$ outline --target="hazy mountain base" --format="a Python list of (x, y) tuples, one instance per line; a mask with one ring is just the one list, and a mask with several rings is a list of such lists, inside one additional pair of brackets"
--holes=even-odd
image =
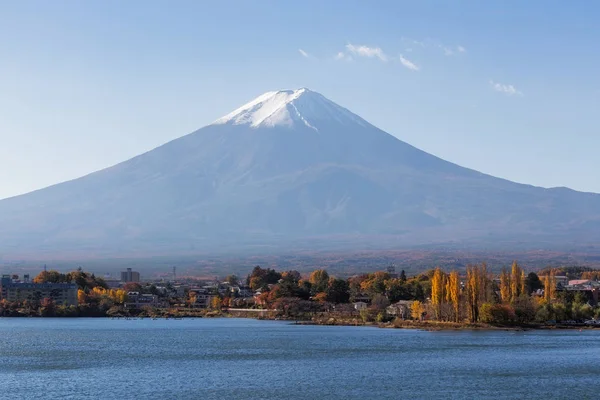
[(472, 250), (448, 247), (433, 249), (424, 247), (419, 249), (393, 250), (369, 249), (349, 251), (323, 251), (297, 250), (285, 252), (274, 251), (270, 252), (257, 250), (249, 253), (209, 254), (188, 254), (176, 256), (87, 257), (20, 259), (0, 259), (0, 271), (7, 273), (38, 273), (41, 265), (46, 264), (48, 268), (63, 270), (71, 270), (80, 266), (97, 273), (109, 273), (115, 276), (124, 268), (130, 267), (141, 272), (144, 278), (165, 276), (170, 279), (172, 272), (172, 267), (176, 265), (178, 276), (191, 276), (212, 278), (216, 276), (223, 276), (233, 273), (243, 277), (252, 266), (259, 265), (266, 267), (275, 267), (280, 270), (297, 270), (301, 272), (310, 271), (318, 267), (326, 268), (333, 274), (343, 276), (386, 269), (391, 264), (395, 265), (398, 272), (403, 269), (410, 275), (438, 266), (449, 269), (455, 268), (462, 269), (468, 264), (474, 264), (486, 260), (490, 268), (497, 271), (502, 267), (510, 265), (513, 260), (518, 260), (528, 270), (536, 270), (550, 266), (554, 267), (567, 266), (600, 267), (600, 247), (568, 248), (559, 251), (541, 250), (515, 250), (511, 251), (500, 249)]

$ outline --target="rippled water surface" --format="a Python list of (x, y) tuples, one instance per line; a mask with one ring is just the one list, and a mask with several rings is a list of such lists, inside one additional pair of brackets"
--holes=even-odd
[(597, 399), (600, 379), (600, 331), (458, 332), (432, 332), (354, 327), (297, 326), (284, 322), (243, 319), (145, 320), (77, 319), (0, 319), (0, 398), (133, 399), (314, 399), (328, 398), (351, 399), (549, 399)]

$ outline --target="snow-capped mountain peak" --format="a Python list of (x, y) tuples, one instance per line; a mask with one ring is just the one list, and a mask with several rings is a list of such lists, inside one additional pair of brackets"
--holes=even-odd
[(299, 125), (303, 125), (312, 129), (318, 131), (319, 122), (326, 121), (336, 121), (340, 123), (357, 123), (361, 125), (367, 124), (364, 120), (342, 107), (329, 100), (320, 94), (305, 88), (293, 90), (272, 91), (263, 94), (223, 117), (217, 120), (212, 124), (248, 125), (253, 128), (262, 127), (287, 127), (291, 128)]

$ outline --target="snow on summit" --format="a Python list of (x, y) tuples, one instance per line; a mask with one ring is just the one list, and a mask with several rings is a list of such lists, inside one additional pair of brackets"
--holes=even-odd
[(365, 125), (365, 121), (351, 112), (329, 100), (320, 94), (305, 88), (300, 89), (276, 91), (264, 93), (246, 104), (214, 122), (214, 124), (248, 125), (253, 128), (262, 127), (295, 127), (302, 124), (318, 132), (319, 122), (328, 121), (334, 121), (345, 124), (351, 123)]

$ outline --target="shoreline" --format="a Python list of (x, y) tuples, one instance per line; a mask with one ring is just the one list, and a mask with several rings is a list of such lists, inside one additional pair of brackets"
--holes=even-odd
[(327, 314), (318, 316), (307, 316), (298, 318), (273, 315), (250, 315), (237, 313), (234, 315), (222, 311), (219, 317), (230, 318), (247, 318), (265, 320), (269, 320), (288, 321), (294, 324), (299, 325), (342, 326), (366, 326), (387, 329), (412, 329), (428, 331), (458, 331), (462, 330), (481, 331), (487, 330), (492, 331), (522, 331), (545, 330), (589, 330), (600, 329), (600, 326), (580, 324), (573, 325), (563, 324), (523, 323), (507, 324), (499, 325), (479, 322), (477, 323), (428, 320), (424, 321), (394, 319), (385, 322), (367, 321), (363, 321), (359, 316), (343, 316)]
[(555, 325), (533, 324), (511, 325), (496, 325), (481, 323), (460, 323), (440, 321), (426, 321), (422, 322), (414, 321), (394, 321), (382, 323), (372, 322), (363, 322), (355, 323), (340, 321), (327, 322), (317, 321), (299, 321), (292, 322), (292, 324), (299, 325), (339, 326), (360, 326), (373, 327), (385, 329), (410, 329), (428, 331), (530, 331), (553, 330), (592, 330), (599, 329), (599, 327), (584, 325), (579, 326), (569, 325)]
[(41, 316), (37, 315), (1, 316), (0, 320), (10, 318), (47, 318), (51, 319), (62, 318), (76, 319), (81, 318), (102, 318), (130, 320), (146, 319), (159, 320), (171, 319), (176, 320), (202, 318), (238, 318), (271, 321), (283, 321), (295, 325), (338, 326), (353, 326), (372, 327), (386, 329), (410, 329), (428, 331), (518, 331), (553, 330), (593, 330), (600, 329), (600, 326), (580, 324), (575, 325), (557, 324), (551, 325), (538, 323), (524, 324), (498, 325), (483, 323), (457, 322), (428, 320), (422, 321), (396, 319), (384, 322), (364, 321), (359, 316), (318, 315), (293, 317), (278, 315), (276, 310), (266, 310), (249, 309), (245, 312), (239, 310), (231, 313), (226, 310), (219, 311), (215, 310), (210, 311), (206, 310), (188, 313), (182, 312), (169, 312), (166, 308), (151, 314), (141, 313), (134, 315), (108, 315), (86, 316)]
[(364, 322), (357, 319), (349, 320), (341, 320), (331, 317), (326, 320), (320, 319), (300, 319), (281, 317), (250, 316), (232, 315), (228, 313), (213, 313), (171, 316), (149, 316), (145, 315), (131, 316), (111, 316), (69, 317), (16, 316), (12, 317), (0, 317), (0, 320), (7, 319), (37, 318), (46, 319), (80, 319), (90, 318), (97, 319), (101, 318), (125, 320), (139, 320), (143, 319), (158, 320), (174, 320), (212, 318), (218, 319), (235, 318), (287, 322), (292, 325), (333, 326), (366, 327), (385, 329), (406, 329), (419, 330), (431, 332), (448, 331), (529, 331), (556, 330), (599, 330), (600, 326), (580, 325), (569, 325), (559, 324), (555, 325), (535, 324), (507, 325), (496, 325), (481, 323), (460, 323), (444, 321), (421, 321), (404, 320), (384, 322)]

